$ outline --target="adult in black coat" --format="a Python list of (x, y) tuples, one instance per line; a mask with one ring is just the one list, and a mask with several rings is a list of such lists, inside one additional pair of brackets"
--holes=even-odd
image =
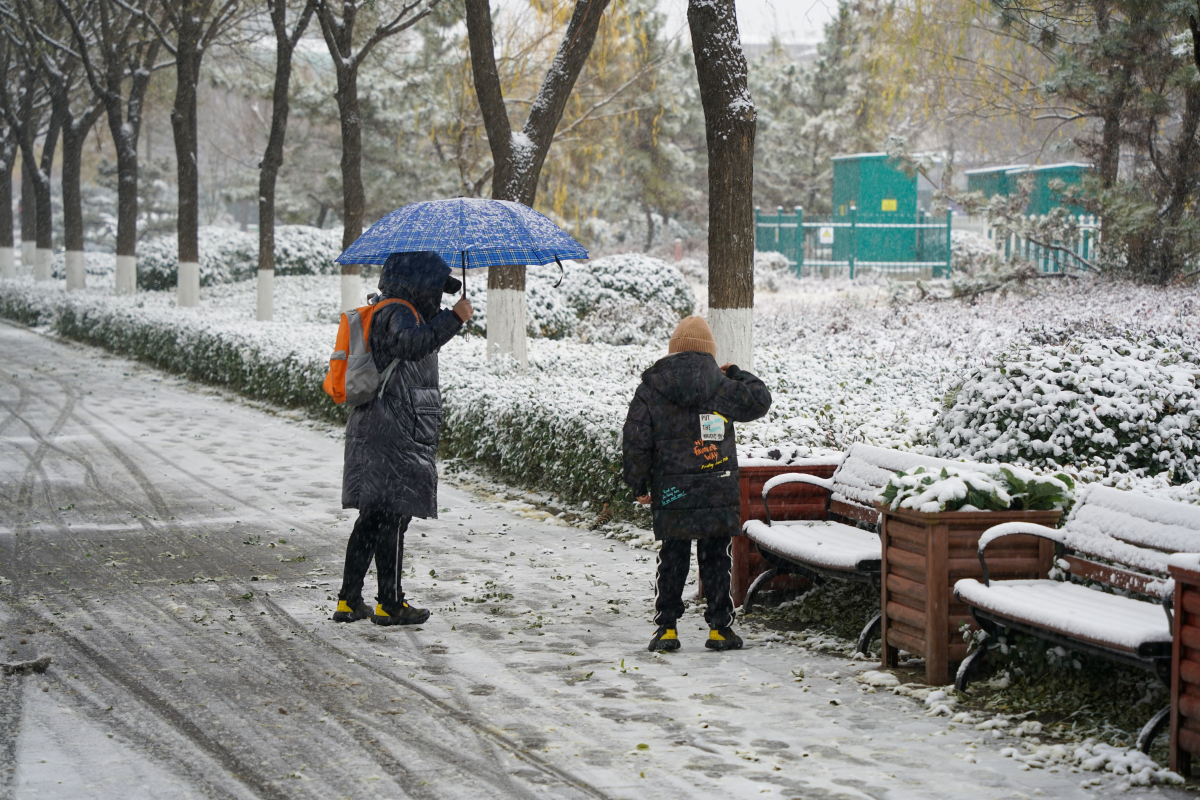
[[(376, 303), (393, 297), (405, 301), (380, 307), (371, 320), (368, 343), (376, 367), (384, 379), (374, 399), (352, 410), (347, 424), (342, 495), (342, 507), (360, 510), (348, 544), (343, 579), (335, 620), (350, 622), (370, 616), (377, 625), (412, 624), (426, 621), (430, 612), (407, 605), (401, 585), (403, 538), (412, 517), (437, 518), (437, 453), (442, 413), (438, 376), (438, 351), (474, 315), (470, 302), (463, 296), (452, 309), (441, 309), (441, 294), (456, 291), (462, 285), (450, 275), (450, 266), (434, 252), (392, 254), (383, 267)], [(376, 563), (379, 591), (375, 611), (362, 599), (363, 580), (373, 557)]]
[(720, 650), (740, 648), (741, 640), (730, 629), (735, 615), (731, 592), (731, 538), (740, 526), (740, 500), (734, 422), (748, 422), (766, 415), (771, 403), (770, 392), (759, 378), (733, 364), (717, 367), (715, 340), (702, 317), (688, 317), (679, 324), (670, 341), (669, 354), (645, 371), (631, 403), (623, 431), (623, 479), (652, 510), (655, 535), (662, 543), (656, 571), (655, 624), (659, 627), (649, 649), (678, 649), (676, 625), (684, 610), (682, 593), (690, 562), (691, 540), (697, 540), (697, 558), (708, 601), (705, 617), (711, 629), (707, 647)]

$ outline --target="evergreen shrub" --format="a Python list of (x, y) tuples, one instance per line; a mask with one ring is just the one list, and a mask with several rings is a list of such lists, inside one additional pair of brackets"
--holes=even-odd
[[(200, 286), (244, 280), (257, 275), (258, 238), (253, 234), (222, 227), (200, 227), (199, 232)], [(144, 290), (165, 290), (177, 288), (178, 242), (175, 236), (169, 235), (139, 242), (137, 249), (137, 286)]]
[(1057, 336), (1041, 336), (990, 359), (969, 373), (965, 381), (947, 396), (944, 411), (931, 432), (939, 456), (1006, 463), (1051, 470), (1067, 467), (1103, 474), (1122, 473), (1140, 477), (1167, 474), (1175, 485), (1200, 478), (1200, 398), (1196, 385), (1200, 356), (1179, 339), (1165, 336), (1104, 335), (1096, 337), (1070, 334)]

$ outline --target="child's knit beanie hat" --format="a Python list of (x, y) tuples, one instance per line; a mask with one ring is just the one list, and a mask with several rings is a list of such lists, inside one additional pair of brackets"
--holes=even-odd
[(669, 354), (673, 354), (685, 352), (704, 352), (716, 357), (717, 349), (714, 337), (709, 326), (703, 317), (697, 316), (688, 316), (681, 321), (672, 335), (669, 344)]

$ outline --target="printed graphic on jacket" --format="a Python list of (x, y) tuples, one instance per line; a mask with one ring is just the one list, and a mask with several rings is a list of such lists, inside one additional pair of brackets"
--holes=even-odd
[(663, 490), (662, 495), (661, 505), (664, 506), (685, 496), (687, 494), (675, 486), (673, 486)]
[(703, 441), (723, 441), (725, 437), (725, 431), (726, 419), (718, 414), (702, 414), (699, 415), (701, 430), (701, 437)]

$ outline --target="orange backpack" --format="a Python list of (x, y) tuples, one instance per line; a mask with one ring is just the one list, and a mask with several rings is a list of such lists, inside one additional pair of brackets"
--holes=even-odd
[(369, 333), (373, 314), (383, 306), (393, 303), (400, 303), (409, 308), (421, 325), (421, 317), (411, 303), (397, 298), (390, 298), (345, 312), (341, 316), (334, 351), (330, 358), (330, 367), (323, 385), (325, 390), (337, 404), (357, 407), (371, 400), (380, 387), (381, 377), (369, 350)]

